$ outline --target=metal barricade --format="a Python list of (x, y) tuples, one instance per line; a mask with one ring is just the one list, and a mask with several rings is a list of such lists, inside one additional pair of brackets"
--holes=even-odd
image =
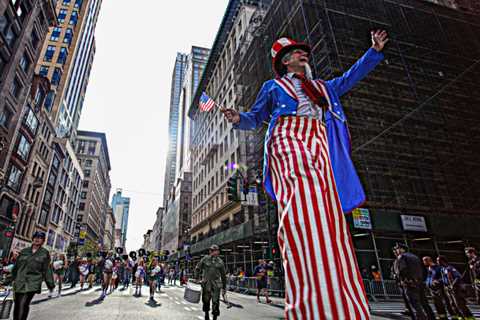
[[(257, 290), (257, 278), (253, 277), (239, 277), (231, 276), (227, 278), (227, 288), (231, 291), (237, 292), (245, 294), (256, 294)], [(280, 278), (274, 277), (269, 278), (268, 286), (269, 294), (271, 295), (275, 295), (280, 297), (284, 297), (285, 291), (284, 285), (284, 281)]]

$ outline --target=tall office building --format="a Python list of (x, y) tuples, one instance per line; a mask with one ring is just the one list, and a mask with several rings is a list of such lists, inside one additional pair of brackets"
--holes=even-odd
[(165, 207), (168, 200), (168, 195), (175, 181), (176, 167), (177, 141), (179, 117), (179, 103), (188, 55), (181, 53), (177, 53), (174, 69), (172, 74), (169, 119), (169, 149), (167, 155), (164, 184), (164, 205)]
[(188, 109), (197, 88), (210, 52), (207, 48), (192, 46), (191, 52), (187, 57), (187, 64), (185, 69), (184, 80), (181, 87), (181, 92), (179, 101), (177, 141), (175, 167), (176, 165), (176, 173), (174, 182), (169, 192), (166, 204), (164, 219), (164, 225), (162, 239), (162, 248), (168, 250), (175, 250), (182, 247), (184, 243), (187, 243), (189, 238), (188, 231), (190, 227), (191, 211), (191, 194), (192, 190), (191, 181), (191, 160), (190, 162), (191, 149), (192, 129), (190, 125), (191, 121), (188, 117)]
[(80, 223), (84, 231), (86, 231), (86, 239), (103, 244), (103, 237), (105, 233), (105, 226), (109, 208), (109, 198), (111, 187), (110, 177), (109, 173), (111, 169), (106, 137), (103, 132), (77, 131), (76, 148), (76, 154), (82, 166), (84, 177), (77, 217), (77, 222)]
[(130, 198), (122, 196), (122, 189), (117, 189), (112, 199), (112, 207), (115, 218), (115, 247), (121, 247), (125, 249), (128, 225), (128, 221), (130, 204)]
[[(35, 221), (25, 221), (31, 214), (31, 205), (24, 195), (28, 165), (34, 154), (33, 148), (40, 131), (38, 116), (39, 109), (49, 88), (49, 82), (34, 75), (35, 64), (40, 54), (41, 48), (50, 27), (57, 23), (55, 12), (55, 1), (48, 0), (19, 1), (0, 1), (0, 214), (0, 233), (4, 236), (0, 237), (0, 257), (7, 255), (14, 235), (13, 229), (17, 221), (21, 220), (23, 228), (29, 232), (35, 229)], [(31, 192), (35, 193), (34, 199), (40, 197), (36, 188)]]
[(55, 123), (56, 131), (58, 137), (72, 136), (74, 138), (78, 124), (95, 52), (95, 42), (94, 33), (101, 5), (101, 0), (58, 0), (57, 5), (57, 12), (59, 25), (51, 29), (48, 39), (45, 43), (42, 52), (42, 59), (37, 67), (37, 72), (51, 80), (52, 89), (45, 104), (45, 108), (49, 113), (51, 122)]

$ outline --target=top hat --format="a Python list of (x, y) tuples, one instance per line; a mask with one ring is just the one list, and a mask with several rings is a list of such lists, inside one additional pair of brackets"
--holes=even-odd
[(45, 239), (46, 237), (46, 236), (45, 232), (39, 231), (35, 231), (32, 237), (33, 238), (40, 238)]
[(311, 49), (309, 45), (305, 43), (299, 43), (289, 38), (283, 37), (274, 42), (271, 49), (272, 61), (272, 65), (275, 72), (277, 76), (283, 76), (287, 71), (286, 67), (282, 62), (282, 58), (289, 52), (295, 49), (299, 49), (303, 50), (309, 54), (311, 53)]
[(214, 251), (219, 250), (219, 246), (215, 244), (211, 246), (210, 246), (209, 250), (212, 251)]

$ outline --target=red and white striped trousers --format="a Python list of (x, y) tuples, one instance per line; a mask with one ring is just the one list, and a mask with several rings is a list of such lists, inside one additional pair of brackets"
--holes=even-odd
[(356, 260), (349, 230), (343, 213), (337, 192), (330, 161), (325, 126), (318, 120), (305, 117), (280, 117), (273, 131), (269, 145), (269, 160), (274, 191), (277, 199), (279, 222), (278, 241), (283, 258), (286, 280), (286, 318), (302, 320), (313, 319), (331, 319), (335, 320), (354, 319), (370, 319), (366, 295)]

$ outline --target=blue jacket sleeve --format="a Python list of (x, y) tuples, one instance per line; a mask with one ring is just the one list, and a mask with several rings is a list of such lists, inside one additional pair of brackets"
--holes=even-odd
[(341, 76), (328, 81), (327, 82), (340, 97), (345, 94), (379, 64), (384, 57), (383, 53), (379, 52), (372, 48), (370, 48), (352, 67)]
[(263, 84), (263, 85), (258, 94), (255, 102), (250, 111), (246, 112), (240, 112), (240, 122), (232, 126), (236, 129), (247, 130), (252, 130), (258, 127), (265, 121), (270, 117), (270, 111), (271, 99), (268, 90), (267, 82)]

